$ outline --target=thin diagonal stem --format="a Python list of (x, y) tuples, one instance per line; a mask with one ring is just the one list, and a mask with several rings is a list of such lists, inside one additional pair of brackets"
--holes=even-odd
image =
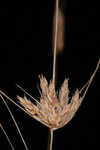
[(55, 23), (56, 21), (55, 26), (55, 33), (54, 37), (55, 35), (54, 40), (54, 48), (53, 61), (53, 81), (55, 86), (55, 81), (56, 67), (56, 56), (57, 42), (57, 37), (58, 23), (58, 0), (56, 0), (56, 18)]
[(1, 94), (0, 97), (2, 95), (7, 98), (10, 102), (17, 106), (19, 109), (23, 111), (31, 117), (35, 119), (43, 124), (48, 127), (50, 126), (45, 122), (40, 120), (37, 116), (33, 115), (33, 116), (29, 114), (26, 110), (15, 102), (3, 92), (1, 90), (0, 93)]
[(0, 127), (4, 134), (6, 138), (12, 149), (13, 150), (15, 150), (7, 134), (2, 125), (1, 123), (0, 126)]
[[(87, 92), (96, 74), (96, 73), (98, 70), (100, 63), (100, 58), (97, 64), (96, 68), (93, 73), (90, 79), (89, 80), (83, 87), (80, 91), (80, 94), (85, 87), (87, 88), (86, 89), (82, 97), (82, 101), (86, 95)], [(86, 86), (87, 86), (88, 87), (86, 87)]]
[(40, 105), (42, 105), (37, 101), (39, 100), (37, 100), (27, 92), (19, 85), (17, 83), (16, 86), (20, 89), (31, 98), (37, 103)]
[(17, 123), (9, 107), (2, 96), (0, 94), (0, 96), (2, 99), (8, 111), (9, 112), (12, 119), (15, 125), (20, 136), (24, 145), (26, 150), (28, 150), (28, 148), (24, 139), (19, 128)]
[(49, 133), (48, 144), (48, 150), (52, 150), (53, 140), (53, 129), (49, 129)]

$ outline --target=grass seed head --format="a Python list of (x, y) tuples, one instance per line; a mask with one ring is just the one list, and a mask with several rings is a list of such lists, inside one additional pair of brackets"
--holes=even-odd
[(47, 123), (50, 128), (55, 129), (59, 128), (63, 126), (69, 122), (72, 118), (80, 105), (81, 104), (79, 95), (79, 91), (77, 89), (76, 91), (74, 95), (73, 95), (71, 100), (69, 104), (69, 92), (68, 83), (68, 79), (65, 79), (60, 89), (59, 93), (56, 92), (54, 86), (53, 80), (51, 80), (50, 84), (49, 84), (44, 76), (40, 76), (40, 87), (42, 91), (40, 98), (40, 105), (38, 104), (34, 104), (24, 96), (24, 98), (22, 98), (18, 96), (16, 97), (19, 99), (20, 103), (29, 114), (34, 116), (34, 115), (38, 116), (39, 120), (40, 120)]

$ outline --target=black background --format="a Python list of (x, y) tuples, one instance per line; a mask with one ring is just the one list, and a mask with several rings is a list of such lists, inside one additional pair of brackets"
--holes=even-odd
[[(39, 95), (38, 91), (39, 81), (38, 75), (41, 74), (45, 75), (49, 82), (52, 77), (52, 20), (54, 8), (54, 0), (48, 1), (47, 0), (41, 1), (40, 0), (31, 4), (27, 2), (26, 6), (21, 7), (20, 3), (8, 8), (0, 8), (0, 89), (6, 93), (11, 98), (16, 101), (16, 95), (18, 94), (23, 96), (23, 92), (22, 92), (16, 87), (16, 83), (20, 85), (25, 89), (33, 96), (39, 100)], [(96, 66), (97, 62), (100, 57), (99, 52), (100, 45), (99, 44), (99, 30), (98, 11), (97, 4), (91, 1), (83, 0), (69, 0), (64, 2), (65, 26), (65, 45), (64, 52), (58, 58), (58, 69), (57, 88), (59, 89), (65, 77), (69, 77), (69, 87), (72, 94), (76, 88), (81, 88), (86, 82), (90, 77), (94, 70)], [(55, 132), (54, 136), (53, 149), (59, 150), (74, 149), (80, 150), (84, 149), (91, 148), (95, 149), (96, 145), (96, 101), (100, 99), (99, 94), (99, 74), (98, 72), (95, 78), (82, 105), (71, 122), (63, 128)], [(13, 113), (28, 146), (30, 150), (34, 149), (38, 150), (42, 150), (47, 149), (48, 133), (48, 129), (41, 124), (30, 117), (8, 101), (7, 101)], [(24, 147), (16, 129), (6, 108), (2, 101), (0, 101), (0, 122), (3, 126), (12, 142), (16, 150), (20, 149), (24, 149)], [(11, 149), (5, 138), (3, 134), (0, 129), (0, 148), (1, 150), (5, 149), (9, 150)]]

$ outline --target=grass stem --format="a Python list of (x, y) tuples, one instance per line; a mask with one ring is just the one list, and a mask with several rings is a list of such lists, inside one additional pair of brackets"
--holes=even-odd
[(52, 150), (53, 140), (53, 129), (49, 129), (49, 133), (48, 142), (48, 149), (46, 150)]

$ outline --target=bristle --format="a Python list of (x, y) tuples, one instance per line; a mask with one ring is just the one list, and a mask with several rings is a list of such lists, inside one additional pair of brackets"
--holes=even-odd
[[(60, 8), (58, 8), (58, 19), (57, 34), (56, 49), (56, 54), (58, 54), (62, 52), (64, 47), (64, 25), (65, 27), (64, 23), (65, 25), (64, 20), (64, 15)], [(55, 31), (56, 33), (55, 29), (56, 25), (55, 26), (56, 20), (56, 12), (54, 12), (53, 23), (53, 31), (52, 36), (53, 34), (52, 40), (53, 48), (54, 50), (54, 46), (55, 40), (54, 42), (55, 36)]]

